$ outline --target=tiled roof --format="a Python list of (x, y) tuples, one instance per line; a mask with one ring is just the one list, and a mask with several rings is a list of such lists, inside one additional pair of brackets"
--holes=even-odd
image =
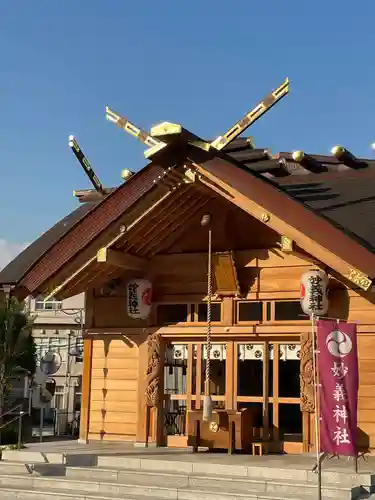
[(55, 224), (53, 227), (43, 234), (7, 265), (4, 269), (0, 271), (0, 284), (8, 284), (10, 285), (17, 284), (22, 277), (39, 259), (47, 251), (56, 243), (94, 207), (97, 203), (87, 203), (80, 206), (68, 215)]
[[(308, 155), (311, 164), (304, 166), (304, 162), (300, 163), (293, 160), (292, 153), (283, 153), (273, 156), (266, 150), (246, 149), (229, 154), (236, 159), (240, 159), (241, 167), (267, 178), (272, 183), (290, 196), (329, 221), (369, 250), (375, 253), (375, 160), (362, 159), (358, 160), (358, 165), (348, 162), (351, 166), (346, 165), (333, 156)], [(254, 154), (258, 151), (260, 156), (259, 160), (255, 160)], [(268, 154), (267, 158), (261, 158), (262, 151)]]

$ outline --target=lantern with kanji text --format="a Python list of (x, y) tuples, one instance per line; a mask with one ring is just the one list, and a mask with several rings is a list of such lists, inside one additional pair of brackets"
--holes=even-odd
[(327, 313), (328, 309), (328, 287), (329, 279), (326, 273), (321, 270), (314, 269), (308, 271), (301, 276), (300, 288), (301, 294), (301, 307), (304, 313), (310, 316), (314, 315), (317, 316), (321, 316)]
[(134, 319), (146, 319), (150, 315), (152, 306), (152, 284), (148, 280), (144, 279), (132, 279), (127, 284), (127, 292), (126, 296), (127, 304), (127, 312), (128, 316)]

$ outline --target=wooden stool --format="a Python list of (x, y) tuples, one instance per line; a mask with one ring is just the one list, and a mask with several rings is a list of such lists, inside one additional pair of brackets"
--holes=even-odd
[(264, 451), (265, 454), (267, 454), (267, 446), (265, 443), (261, 442), (253, 442), (252, 445), (252, 454), (262, 456)]

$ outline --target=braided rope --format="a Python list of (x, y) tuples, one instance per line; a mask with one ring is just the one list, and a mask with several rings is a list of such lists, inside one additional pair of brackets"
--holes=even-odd
[(211, 314), (212, 292), (212, 234), (211, 229), (209, 229), (208, 262), (208, 282), (207, 305), (207, 326), (206, 349), (206, 372), (205, 391), (205, 395), (208, 396), (210, 395), (211, 363), (211, 350), (212, 346), (211, 339)]

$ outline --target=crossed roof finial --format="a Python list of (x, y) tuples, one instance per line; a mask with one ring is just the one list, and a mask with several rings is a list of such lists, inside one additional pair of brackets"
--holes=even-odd
[[(166, 147), (168, 143), (167, 137), (171, 138), (181, 134), (184, 130), (181, 125), (165, 122), (154, 126), (149, 133), (135, 125), (126, 118), (116, 113), (107, 106), (106, 109), (106, 118), (114, 123), (122, 129), (142, 142), (149, 147), (144, 153), (145, 158), (150, 158), (157, 152)], [(209, 143), (201, 140), (197, 137), (194, 137), (201, 143), (199, 147), (208, 150), (212, 148), (217, 150), (221, 150), (229, 144), (241, 134), (250, 126), (268, 111), (289, 92), (289, 79), (287, 78), (278, 88), (269, 94), (222, 135), (218, 136), (215, 140)], [(198, 141), (187, 141), (192, 144)]]

